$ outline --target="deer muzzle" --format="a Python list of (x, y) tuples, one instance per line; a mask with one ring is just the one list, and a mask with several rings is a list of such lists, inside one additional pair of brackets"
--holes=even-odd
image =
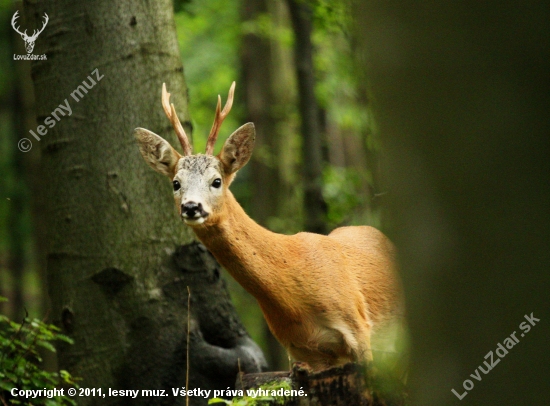
[(189, 201), (181, 205), (181, 214), (183, 219), (186, 224), (192, 225), (196, 225), (201, 224), (205, 221), (209, 214), (203, 208), (202, 203), (197, 203), (193, 201)]

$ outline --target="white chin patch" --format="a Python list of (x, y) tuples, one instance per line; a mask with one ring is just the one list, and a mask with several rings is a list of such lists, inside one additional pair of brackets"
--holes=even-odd
[(199, 225), (205, 222), (205, 218), (201, 216), (202, 217), (194, 218), (189, 218), (183, 217), (184, 222), (189, 225)]

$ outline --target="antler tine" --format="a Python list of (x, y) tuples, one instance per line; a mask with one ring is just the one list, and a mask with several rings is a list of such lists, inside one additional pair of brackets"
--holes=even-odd
[(184, 155), (187, 156), (192, 155), (192, 148), (189, 142), (189, 140), (177, 115), (174, 104), (170, 104), (170, 93), (167, 92), (165, 83), (163, 83), (162, 90), (162, 104), (164, 111), (166, 115), (170, 121), (175, 131), (183, 150)]
[(218, 101), (216, 109), (216, 114), (215, 119), (208, 138), (206, 149), (206, 155), (212, 155), (217, 138), (218, 134), (220, 128), (222, 123), (230, 111), (232, 107), (236, 83), (237, 82), (233, 81), (228, 94), (228, 99), (222, 111), (221, 108), (221, 97), (222, 96), (218, 95)]
[(162, 105), (165, 113), (168, 118), (171, 119), (171, 110), (169, 101), (171, 94), (167, 92), (165, 83), (163, 83), (162, 90)]

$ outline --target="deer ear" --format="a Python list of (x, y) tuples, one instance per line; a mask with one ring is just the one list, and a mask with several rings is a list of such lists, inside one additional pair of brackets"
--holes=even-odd
[(236, 130), (225, 142), (222, 150), (218, 156), (224, 167), (224, 169), (227, 175), (234, 174), (248, 162), (252, 154), (255, 141), (255, 128), (253, 123), (247, 123)]
[(161, 137), (150, 131), (142, 128), (136, 128), (134, 131), (134, 136), (136, 137), (140, 151), (144, 159), (154, 170), (171, 178), (172, 179), (175, 175), (175, 171), (176, 165), (181, 156), (168, 142)]

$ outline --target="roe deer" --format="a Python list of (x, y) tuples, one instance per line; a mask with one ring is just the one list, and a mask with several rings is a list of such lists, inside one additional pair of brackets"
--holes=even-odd
[(134, 132), (143, 158), (156, 171), (172, 179), (176, 206), (183, 221), (193, 229), (199, 239), (236, 280), (257, 299), (269, 326), (274, 335), (296, 360), (307, 362), (313, 369), (317, 370), (353, 361), (372, 361), (371, 334), (376, 334), (391, 322), (399, 319), (402, 311), (401, 289), (396, 273), (394, 249), (390, 241), (380, 232), (372, 227), (362, 226), (337, 228), (327, 236), (304, 232), (293, 235), (280, 235), (261, 227), (246, 214), (229, 189), (237, 171), (247, 163), (251, 156), (255, 139), (255, 129), (253, 123), (244, 124), (227, 139), (220, 153), (214, 157), (213, 151), (220, 126), (232, 107), (235, 83), (233, 81), (225, 107), (221, 111), (221, 99), (219, 95), (214, 123), (207, 141), (206, 154), (193, 155), (191, 146), (163, 83), (162, 106), (175, 131), (183, 148), (183, 156), (161, 137), (143, 128), (136, 128)]

